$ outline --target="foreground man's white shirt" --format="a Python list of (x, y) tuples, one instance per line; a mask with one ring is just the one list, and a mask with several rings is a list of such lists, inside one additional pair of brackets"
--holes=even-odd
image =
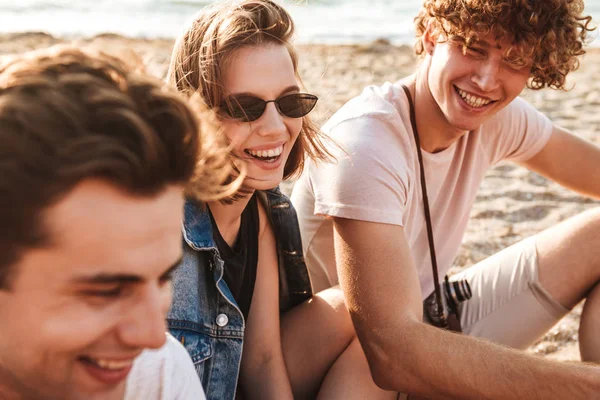
[(191, 359), (182, 344), (167, 333), (167, 341), (159, 350), (145, 350), (135, 361), (131, 372), (127, 379), (127, 384), (124, 400), (205, 400), (205, 396)]

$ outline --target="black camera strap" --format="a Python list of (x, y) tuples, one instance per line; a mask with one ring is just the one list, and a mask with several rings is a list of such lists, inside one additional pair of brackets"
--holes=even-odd
[(460, 322), (455, 314), (450, 314), (447, 318), (444, 312), (444, 304), (442, 300), (442, 296), (437, 264), (431, 219), (428, 197), (427, 192), (425, 175), (419, 136), (417, 129), (415, 107), (410, 90), (403, 83), (402, 85), (410, 105), (410, 116), (413, 133), (417, 149), (417, 153), (420, 170), (420, 184), (422, 192), (424, 211), (426, 221), (427, 231), (434, 282), (434, 289), (437, 306), (438, 317), (442, 324), (442, 328), (458, 332), (461, 332)]

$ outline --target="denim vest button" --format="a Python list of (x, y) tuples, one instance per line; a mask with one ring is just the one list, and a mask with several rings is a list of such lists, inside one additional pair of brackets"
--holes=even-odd
[(228, 319), (227, 315), (223, 314), (219, 314), (216, 319), (216, 322), (219, 327), (223, 327), (227, 325), (228, 323)]

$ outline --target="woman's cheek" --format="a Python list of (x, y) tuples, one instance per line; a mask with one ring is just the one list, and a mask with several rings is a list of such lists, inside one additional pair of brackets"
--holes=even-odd
[(249, 130), (246, 123), (242, 124), (234, 121), (223, 121), (222, 125), (223, 127), (223, 132), (227, 139), (229, 145), (237, 152), (243, 151), (242, 145), (246, 140), (249, 135)]
[(290, 127), (290, 132), (293, 132), (293, 134), (292, 134), (294, 142), (296, 141), (298, 137), (303, 126), (303, 123), (301, 118), (297, 120), (299, 121), (294, 121), (294, 125)]

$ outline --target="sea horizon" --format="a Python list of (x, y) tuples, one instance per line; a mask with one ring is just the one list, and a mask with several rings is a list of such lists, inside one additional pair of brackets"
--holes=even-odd
[[(76, 0), (20, 0), (16, 2), (8, 0), (0, 0), (0, 33), (42, 32), (61, 37), (85, 37), (99, 34), (112, 33), (135, 38), (175, 38), (181, 33), (187, 24), (200, 9), (214, 2), (205, 0)], [(382, 40), (397, 44), (413, 45), (414, 39), (413, 20), (421, 6), (423, 0), (306, 0), (302, 1), (282, 0), (283, 4), (289, 11), (296, 24), (296, 43), (349, 44), (361, 44)], [(595, 26), (600, 24), (600, 0), (587, 0), (585, 13), (591, 15)], [(597, 31), (592, 34), (591, 47), (600, 47)]]

